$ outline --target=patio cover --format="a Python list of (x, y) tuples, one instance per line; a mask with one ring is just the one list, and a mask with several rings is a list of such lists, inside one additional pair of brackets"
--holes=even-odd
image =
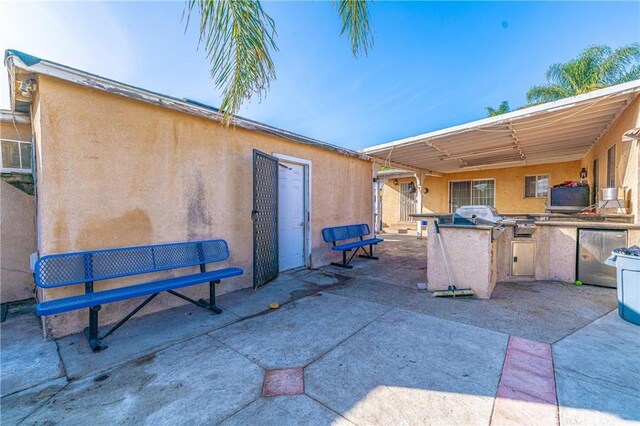
[(581, 159), (606, 132), (640, 92), (640, 79), (594, 91), (581, 95), (518, 110), (513, 112), (367, 148), (362, 151), (371, 156), (382, 165), (423, 173), (436, 175), (462, 171), (563, 162)]

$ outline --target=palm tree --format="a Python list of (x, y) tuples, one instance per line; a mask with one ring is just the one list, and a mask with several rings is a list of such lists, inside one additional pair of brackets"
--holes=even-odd
[(534, 86), (527, 92), (527, 98), (530, 105), (549, 102), (603, 88), (609, 86), (623, 83), (640, 78), (640, 44), (634, 43), (614, 50), (607, 46), (599, 45), (590, 46), (583, 50), (578, 57), (565, 63), (559, 63), (551, 65), (546, 74), (547, 84)]
[[(228, 124), (239, 109), (244, 101), (255, 95), (262, 98), (268, 90), (270, 82), (275, 78), (275, 69), (271, 56), (272, 51), (277, 51), (275, 24), (262, 8), (259, 0), (188, 0), (185, 7), (186, 23), (188, 27), (191, 15), (196, 12), (199, 16), (199, 44), (203, 44), (208, 58), (211, 64), (211, 76), (216, 87), (222, 89), (223, 93), (220, 109), (223, 113), (223, 123)], [(372, 44), (372, 37), (369, 24), (368, 4), (366, 0), (335, 0), (335, 6), (342, 21), (342, 35), (347, 33), (350, 40), (354, 56), (367, 53)]]
[(491, 117), (499, 115), (510, 112), (511, 110), (508, 101), (502, 101), (499, 106), (499, 107), (495, 109), (492, 107), (486, 107), (485, 109), (489, 117)]

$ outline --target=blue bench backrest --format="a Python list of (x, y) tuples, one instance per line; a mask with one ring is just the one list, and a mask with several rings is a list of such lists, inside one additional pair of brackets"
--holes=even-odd
[(363, 237), (370, 234), (370, 230), (368, 224), (355, 224), (357, 225), (337, 226), (339, 227), (324, 228), (322, 231), (323, 238), (325, 242), (334, 242), (342, 240), (351, 239), (356, 238)]
[(81, 284), (92, 281), (109, 279), (192, 266), (221, 261), (228, 259), (229, 255), (228, 244), (223, 240), (208, 240), (202, 241), (154, 245), (49, 255), (41, 257), (35, 264), (35, 280), (37, 285), (44, 288)]

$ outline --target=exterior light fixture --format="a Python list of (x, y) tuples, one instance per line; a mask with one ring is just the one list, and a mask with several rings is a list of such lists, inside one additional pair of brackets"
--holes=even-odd
[(393, 184), (397, 186), (399, 184), (398, 179), (394, 179), (393, 182)]
[(31, 98), (33, 97), (33, 93), (37, 90), (37, 82), (33, 79), (28, 79), (23, 81), (22, 81), (19, 86), (19, 90), (24, 98)]
[(580, 172), (580, 178), (582, 179), (586, 179), (588, 175), (587, 173), (587, 169), (583, 167)]

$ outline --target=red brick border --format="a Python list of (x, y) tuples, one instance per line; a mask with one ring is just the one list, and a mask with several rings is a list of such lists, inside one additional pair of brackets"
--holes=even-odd
[(528, 424), (532, 423), (550, 425), (559, 423), (558, 410), (551, 345), (516, 337), (510, 337), (491, 420), (491, 425), (520, 424)]
[(265, 397), (287, 395), (296, 395), (304, 393), (304, 372), (303, 368), (293, 368), (289, 369), (268, 370), (265, 375), (262, 395)]

